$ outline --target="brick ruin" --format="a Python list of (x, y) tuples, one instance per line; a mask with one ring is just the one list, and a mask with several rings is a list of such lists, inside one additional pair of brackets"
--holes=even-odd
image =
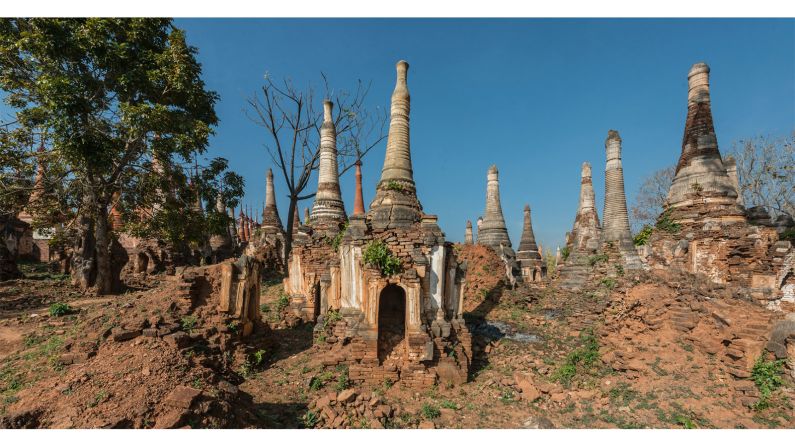
[[(463, 320), (462, 293), (465, 280), (465, 266), (458, 263), (452, 244), (446, 241), (435, 216), (424, 214), (416, 193), (411, 162), (409, 134), (410, 99), (406, 81), (408, 64), (401, 60), (397, 65), (397, 82), (392, 96), (390, 123), (384, 167), (368, 212), (359, 207), (361, 176), (357, 175), (356, 205), (345, 226), (341, 203), (336, 197), (337, 190), (329, 181), (337, 178), (330, 154), (337, 149), (332, 144), (333, 126), (322, 125), (322, 149), (326, 155), (320, 182), (326, 193), (318, 196), (309, 224), (303, 226), (289, 259), (289, 277), (285, 282), (285, 288), (290, 297), (292, 310), (304, 320), (316, 320), (315, 343), (323, 353), (321, 358), (324, 365), (348, 365), (350, 380), (380, 385), (386, 380), (398, 381), (412, 387), (427, 388), (438, 382), (461, 383), (466, 381), (471, 360), (471, 337)], [(398, 263), (387, 270), (364, 255), (376, 252), (380, 247), (382, 256)]]
[(489, 247), (496, 252), (503, 262), (505, 266), (506, 277), (511, 285), (523, 279), (522, 267), (517, 262), (517, 256), (513, 249), (502, 212), (499, 187), (499, 173), (495, 164), (489, 168), (487, 176), (486, 204), (484, 217), (478, 219), (477, 236), (477, 243)]
[(795, 256), (791, 242), (779, 239), (779, 233), (785, 229), (791, 219), (785, 218), (774, 223), (765, 210), (760, 208), (745, 209), (739, 192), (734, 161), (722, 159), (714, 130), (709, 89), (709, 67), (703, 63), (694, 64), (688, 74), (688, 108), (681, 153), (663, 212), (645, 250), (648, 264), (655, 269), (676, 268), (706, 277), (713, 282), (738, 286), (758, 302), (772, 309), (790, 312), (795, 311)]
[(524, 221), (522, 234), (517, 254), (517, 260), (520, 266), (524, 281), (530, 283), (540, 283), (546, 276), (546, 264), (544, 263), (541, 250), (536, 243), (531, 220), (531, 213), (529, 205), (525, 205), (524, 212)]
[(602, 229), (595, 205), (595, 195), (593, 190), (591, 165), (584, 161), (581, 171), (581, 183), (579, 204), (572, 231), (566, 234), (565, 253), (558, 253), (559, 277), (563, 287), (575, 289), (581, 287), (586, 280), (590, 272), (589, 263), (589, 258), (597, 254), (601, 247)]

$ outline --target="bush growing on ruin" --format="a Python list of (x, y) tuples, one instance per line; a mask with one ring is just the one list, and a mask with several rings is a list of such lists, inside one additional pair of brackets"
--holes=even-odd
[(634, 237), (633, 241), (635, 246), (642, 246), (647, 244), (650, 237), (653, 232), (654, 227), (646, 223), (642, 228)]
[(440, 410), (435, 406), (425, 402), (421, 408), (421, 414), (426, 420), (430, 420), (435, 419), (441, 416)]
[(400, 259), (393, 255), (387, 246), (383, 242), (375, 240), (367, 244), (363, 252), (363, 259), (366, 264), (378, 268), (384, 276), (390, 276), (399, 272), (401, 267), (401, 263)]
[(763, 353), (756, 361), (752, 369), (752, 379), (756, 385), (760, 393), (760, 400), (754, 405), (754, 409), (761, 410), (770, 407), (772, 394), (783, 385), (783, 381), (782, 377), (785, 360), (777, 360), (767, 361)]
[(658, 219), (655, 226), (656, 229), (670, 233), (675, 233), (679, 232), (681, 228), (680, 224), (675, 222), (671, 217), (670, 210), (667, 210), (661, 214)]

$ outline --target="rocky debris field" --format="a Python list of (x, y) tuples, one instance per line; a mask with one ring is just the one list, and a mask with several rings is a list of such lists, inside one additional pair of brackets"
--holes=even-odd
[[(465, 318), (473, 337), (473, 363), (469, 382), (462, 385), (439, 385), (420, 391), (387, 380), (376, 387), (353, 383), (344, 365), (324, 366), (313, 343), (313, 326), (289, 317), (279, 277), (263, 282), (262, 323), (254, 336), (243, 340), (235, 336), (235, 327), (215, 313), (211, 292), (218, 278), (211, 267), (148, 280), (149, 287), (112, 297), (84, 296), (59, 278), (22, 279), (0, 284), (0, 427), (116, 427), (403, 428), (794, 428), (792, 364), (795, 335), (787, 315), (768, 311), (733, 289), (672, 272), (628, 273), (592, 279), (577, 293), (555, 288), (523, 285), (511, 290), (504, 286), (499, 258), (482, 246), (459, 246), (459, 255), (468, 262)], [(63, 314), (53, 304), (67, 305)]]

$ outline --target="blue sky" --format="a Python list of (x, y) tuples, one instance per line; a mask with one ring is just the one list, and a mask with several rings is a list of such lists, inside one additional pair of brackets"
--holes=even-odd
[[(687, 71), (694, 62), (705, 61), (712, 67), (711, 86), (715, 125), (721, 152), (726, 153), (735, 139), (761, 134), (784, 135), (795, 129), (795, 22), (791, 19), (760, 20), (572, 19), (176, 19), (176, 25), (186, 30), (189, 43), (197, 47), (207, 85), (222, 96), (217, 108), (220, 121), (208, 155), (228, 157), (232, 168), (247, 179), (245, 203), (259, 207), (264, 198), (264, 173), (271, 163), (264, 149), (265, 133), (245, 116), (246, 101), (260, 86), (266, 71), (276, 78), (291, 77), (299, 86), (311, 81), (318, 87), (322, 70), (336, 89), (352, 88), (358, 78), (372, 82), (368, 105), (387, 107), (395, 79), (395, 62), (402, 58), (410, 62), (409, 87), (411, 94), (411, 148), (418, 195), (426, 213), (437, 214), (449, 241), (462, 241), (466, 219), (475, 221), (485, 207), (486, 172), (491, 163), (499, 166), (503, 210), (514, 247), (519, 243), (524, 203), (530, 203), (536, 237), (547, 249), (559, 244), (572, 225), (578, 202), (580, 163), (591, 161), (600, 216), (604, 198), (604, 142), (608, 129), (618, 129), (623, 139), (623, 163), (629, 204), (644, 176), (678, 161), (686, 111)], [(364, 159), (364, 204), (372, 200), (384, 157), (385, 141)], [(353, 207), (353, 172), (341, 178), (343, 196), (349, 213)], [(283, 218), (286, 214), (286, 187), (276, 174), (277, 201)], [(301, 209), (311, 206), (311, 199), (301, 202)]]
[[(687, 72), (692, 63), (705, 60), (711, 67), (711, 88), (716, 129), (721, 150), (726, 153), (734, 140), (758, 134), (784, 135), (795, 130), (795, 21), (788, 19), (766, 20), (695, 20), (635, 19), (624, 20), (538, 19), (477, 20), (473, 19), (322, 19), (177, 19), (176, 24), (186, 30), (189, 42), (198, 47), (207, 85), (221, 94), (217, 110), (221, 121), (210, 154), (228, 157), (231, 167), (246, 178), (246, 203), (261, 204), (264, 197), (264, 173), (271, 161), (264, 150), (264, 131), (244, 116), (245, 100), (258, 88), (266, 71), (276, 78), (290, 77), (299, 85), (310, 81), (318, 85), (321, 70), (329, 76), (333, 88), (352, 88), (357, 78), (372, 82), (369, 105), (387, 107), (395, 79), (395, 62), (402, 58), (410, 62), (409, 87), (411, 94), (411, 148), (417, 192), (426, 213), (436, 214), (449, 240), (462, 241), (466, 219), (476, 220), (484, 211), (487, 168), (495, 163), (500, 171), (502, 205), (513, 244), (519, 244), (524, 203), (530, 203), (536, 237), (547, 248), (560, 244), (573, 222), (578, 202), (580, 163), (591, 161), (600, 216), (604, 198), (604, 141), (610, 128), (618, 130), (623, 138), (623, 160), (627, 194), (630, 204), (644, 176), (678, 161), (686, 112)], [(365, 205), (372, 199), (384, 158), (385, 142), (366, 157), (363, 168)], [(350, 213), (353, 204), (353, 173), (341, 178), (343, 198)], [(286, 213), (285, 185), (276, 175), (277, 199), (284, 218)], [(299, 206), (311, 208), (311, 199)]]

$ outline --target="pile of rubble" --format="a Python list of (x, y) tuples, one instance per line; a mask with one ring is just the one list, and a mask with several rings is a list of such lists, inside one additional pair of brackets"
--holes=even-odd
[(309, 404), (312, 421), (304, 421), (317, 428), (384, 428), (389, 426), (390, 420), (396, 413), (395, 408), (384, 402), (382, 398), (368, 392), (358, 392), (353, 389), (347, 389), (338, 393), (332, 392), (320, 396)]

